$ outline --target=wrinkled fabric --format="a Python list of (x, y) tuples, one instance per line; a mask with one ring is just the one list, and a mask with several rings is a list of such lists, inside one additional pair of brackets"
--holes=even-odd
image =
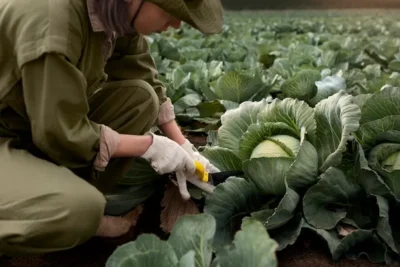
[[(142, 80), (124, 80), (120, 81), (108, 82), (98, 92), (88, 99), (90, 110), (87, 116), (93, 121), (101, 125), (106, 125), (112, 130), (121, 134), (142, 135), (149, 131), (156, 121), (159, 110), (159, 100), (151, 85)], [(103, 171), (97, 171), (92, 183), (100, 190), (107, 193), (111, 191), (116, 183), (125, 176), (125, 175), (132, 167), (135, 158), (112, 158)], [(90, 166), (77, 170), (82, 171), (82, 176), (88, 179), (91, 170)]]
[[(102, 172), (97, 172), (93, 180), (91, 166), (80, 169), (71, 169), (59, 165), (35, 155), (26, 149), (30, 143), (15, 146), (19, 143), (13, 138), (0, 138), (0, 234), (0, 253), (8, 255), (23, 255), (40, 254), (69, 249), (83, 243), (95, 234), (100, 223), (101, 218), (104, 213), (105, 203), (104, 193), (112, 192), (118, 182), (132, 166), (134, 159), (128, 158), (113, 158)], [(90, 109), (88, 116), (90, 120), (101, 125), (108, 125), (105, 133), (116, 131), (125, 134), (143, 134), (150, 130), (157, 118), (159, 106), (158, 98), (151, 86), (146, 82), (139, 80), (109, 82), (88, 100)]]
[(28, 12), (25, 0), (5, 0), (0, 3), (0, 31), (7, 34), (7, 38), (0, 38), (0, 137), (16, 137), (28, 141), (32, 140), (39, 152), (47, 155), (50, 160), (71, 168), (93, 167), (101, 149), (101, 144), (108, 143), (101, 140), (101, 126), (87, 119), (88, 108), (87, 99), (104, 86), (107, 81), (142, 80), (149, 84), (158, 97), (159, 106), (167, 101), (165, 88), (158, 78), (154, 61), (150, 54), (149, 45), (144, 36), (138, 35), (118, 37), (101, 28), (88, 13), (90, 8), (85, 1), (77, 0), (64, 1), (60, 0), (56, 1), (39, 0), (35, 1), (35, 8)]
[(120, 143), (120, 138), (119, 133), (118, 133), (105, 125), (101, 125), (100, 147), (100, 151), (97, 155), (94, 165), (96, 170), (100, 171), (104, 171), (108, 163), (112, 156), (117, 150)]
[[(88, 11), (90, 22), (92, 27), (95, 32), (104, 32), (105, 36), (103, 44), (103, 56), (105, 60), (109, 59), (112, 53), (112, 49), (114, 48), (117, 37), (117, 33), (111, 30), (107, 30), (104, 26), (99, 16), (96, 12), (95, 5), (95, 0), (87, 0)], [(175, 119), (174, 107), (171, 101), (168, 97), (162, 99), (157, 125), (162, 125)], [(142, 48), (150, 54), (150, 50), (146, 40), (143, 40), (143, 46)], [(164, 85), (157, 85), (162, 87)]]
[(0, 31), (5, 38), (0, 38), (0, 220), (0, 254), (19, 255), (39, 254), (68, 249), (84, 242), (94, 235), (99, 225), (105, 206), (104, 194), (111, 192), (132, 166), (133, 158), (110, 158), (118, 144), (117, 134), (145, 134), (158, 120), (160, 108), (167, 100), (164, 86), (158, 78), (154, 62), (150, 54), (149, 45), (144, 36), (138, 35), (120, 37), (110, 36), (104, 31), (94, 31), (90, 20), (86, 0), (37, 0), (30, 2), (27, 9), (27, 0), (1, 0), (0, 5)]
[(1, 171), (0, 180), (0, 219), (0, 253), (10, 256), (17, 256), (39, 254), (69, 249), (85, 242), (95, 234), (103, 214), (106, 201), (103, 195), (94, 187), (76, 175), (68, 169), (38, 158), (29, 153), (25, 150), (13, 148), (11, 139), (0, 138), (0, 167)]
[(112, 54), (115, 44), (117, 37), (117, 36), (116, 32), (109, 29), (106, 29), (103, 24), (96, 11), (95, 4), (95, 0), (87, 0), (87, 7), (90, 24), (94, 32), (103, 32), (104, 34), (103, 47), (102, 52), (103, 50), (103, 57), (105, 61), (109, 59)]

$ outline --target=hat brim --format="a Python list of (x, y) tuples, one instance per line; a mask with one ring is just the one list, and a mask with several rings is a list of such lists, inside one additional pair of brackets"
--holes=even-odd
[(206, 34), (214, 34), (222, 32), (223, 22), (223, 8), (220, 0), (160, 0), (147, 0), (155, 4), (173, 16), (197, 29)]

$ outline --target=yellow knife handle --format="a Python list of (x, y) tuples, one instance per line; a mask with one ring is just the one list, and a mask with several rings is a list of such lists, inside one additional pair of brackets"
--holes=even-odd
[(205, 169), (203, 165), (199, 161), (195, 161), (196, 170), (196, 174), (198, 174), (199, 175), (201, 180), (204, 182), (208, 182), (208, 174)]

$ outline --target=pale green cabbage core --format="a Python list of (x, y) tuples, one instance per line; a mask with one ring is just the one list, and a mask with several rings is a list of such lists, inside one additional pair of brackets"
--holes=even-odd
[[(286, 135), (277, 135), (268, 138), (256, 146), (253, 151), (250, 158), (256, 158), (265, 157), (269, 158), (278, 157), (291, 157), (295, 156), (298, 152), (300, 147), (300, 141), (292, 136)], [(280, 146), (279, 142), (284, 144), (287, 148)]]
[(400, 152), (394, 152), (382, 162), (382, 167), (387, 170), (391, 172), (392, 171), (396, 170), (400, 170)]

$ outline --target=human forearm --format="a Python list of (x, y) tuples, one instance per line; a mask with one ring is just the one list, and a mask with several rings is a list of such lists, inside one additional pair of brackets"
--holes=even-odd
[(186, 139), (182, 133), (182, 132), (175, 120), (172, 120), (168, 122), (157, 127), (159, 127), (159, 128), (167, 137), (181, 145), (185, 143)]
[(116, 150), (112, 157), (116, 158), (117, 157), (139, 157), (143, 155), (148, 149), (152, 143), (152, 136), (146, 135), (142, 136), (136, 135), (128, 135), (120, 134), (119, 136), (120, 140)]

